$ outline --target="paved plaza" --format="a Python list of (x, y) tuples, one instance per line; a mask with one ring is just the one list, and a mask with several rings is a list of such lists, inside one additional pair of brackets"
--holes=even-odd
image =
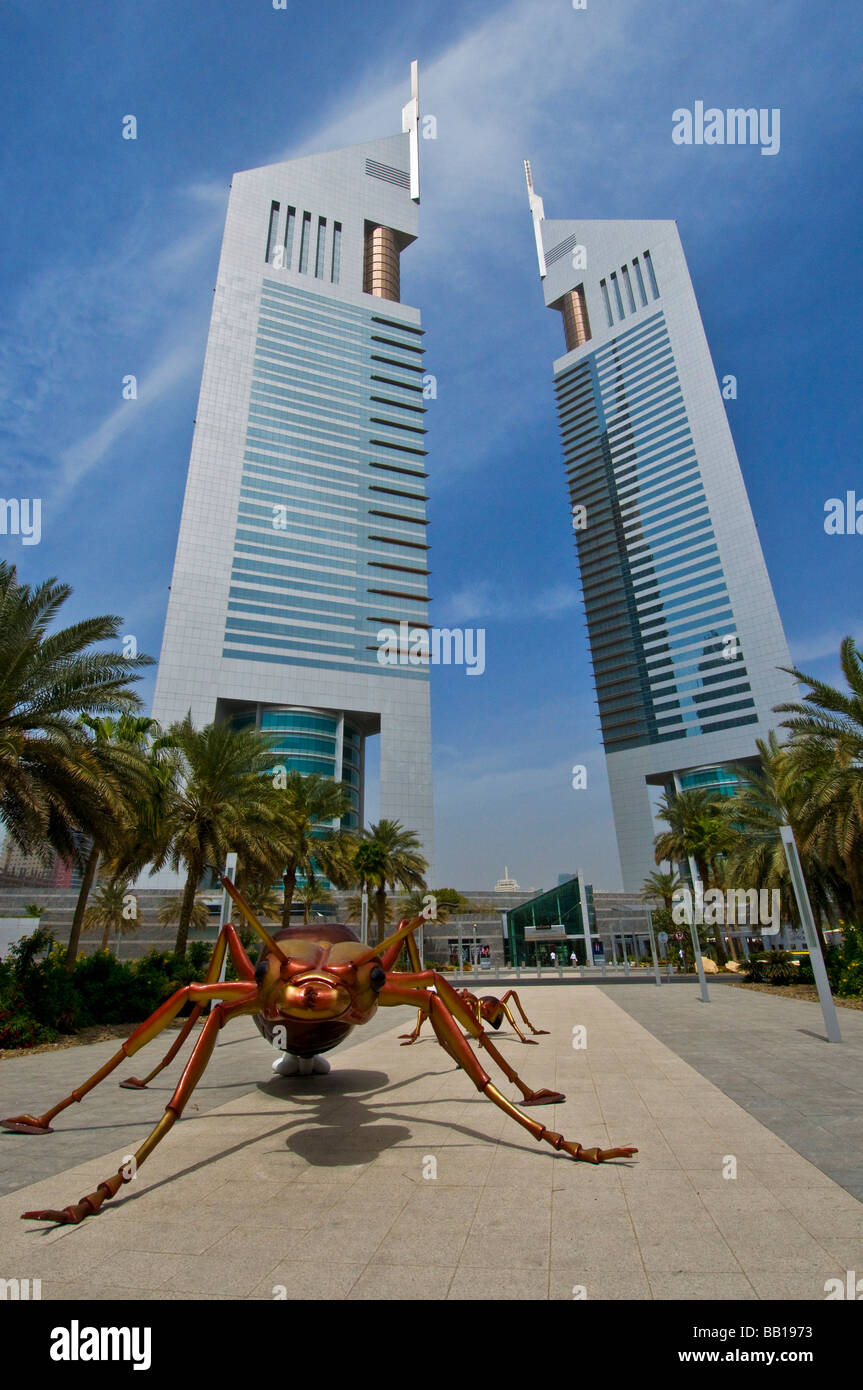
[[(58, 1116), (56, 1133), (46, 1137), (0, 1135), (0, 1277), (42, 1279), (42, 1299), (471, 1299), (823, 1299), (825, 1281), (863, 1268), (863, 1206), (852, 1191), (859, 1154), (863, 1014), (841, 1011), (845, 1045), (831, 1048), (819, 1035), (817, 1005), (716, 987), (711, 1005), (698, 1003), (696, 987), (566, 985), (520, 989), (527, 1012), (551, 1034), (526, 1047), (505, 1026), (497, 1036), (501, 1050), (530, 1085), (563, 1090), (567, 1103), (530, 1112), (584, 1145), (638, 1144), (639, 1156), (594, 1168), (540, 1146), (472, 1087), (425, 1029), (414, 1047), (400, 1048), (398, 1034), (414, 1024), (408, 1009), (386, 1010), (333, 1054), (330, 1076), (288, 1080), (271, 1077), (273, 1054), (246, 1019), (229, 1028), (180, 1123), (116, 1200), (76, 1228), (19, 1220), (24, 1209), (74, 1202), (117, 1168), (159, 1117), (180, 1072), (178, 1061), (145, 1092), (119, 1090), (114, 1079), (142, 1073), (158, 1059), (157, 1043), (124, 1065), (85, 1101)], [(0, 1063), (0, 1103), (4, 1114), (37, 1111), (78, 1084), (113, 1052), (113, 1044), (97, 1044)], [(832, 1151), (796, 1152), (814, 1126), (833, 1136)], [(795, 1105), (807, 1118), (807, 1135), (789, 1129)], [(817, 1123), (812, 1096), (823, 1099)]]

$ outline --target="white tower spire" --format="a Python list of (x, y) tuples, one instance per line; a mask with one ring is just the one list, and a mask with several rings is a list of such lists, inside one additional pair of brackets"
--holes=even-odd
[(543, 200), (535, 193), (529, 159), (524, 161), (524, 165), (531, 213), (533, 218), (540, 277), (544, 279), (547, 271), (541, 233), (540, 224), (545, 219)]
[(419, 94), (418, 81), (418, 60), (411, 62), (411, 98), (403, 108), (402, 115), (402, 131), (410, 135), (410, 195), (413, 201), (419, 204), (420, 198), (419, 164), (418, 155)]

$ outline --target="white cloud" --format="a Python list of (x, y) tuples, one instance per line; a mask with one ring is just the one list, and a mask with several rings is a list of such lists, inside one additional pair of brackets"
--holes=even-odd
[(506, 593), (497, 585), (484, 579), (468, 584), (437, 604), (436, 613), (445, 615), (448, 623), (473, 621), (549, 619), (576, 608), (582, 603), (577, 590), (573, 585), (559, 584), (531, 595)]
[(805, 669), (806, 665), (832, 659), (838, 671), (839, 651), (842, 640), (849, 635), (854, 636), (858, 646), (863, 647), (863, 621), (848, 619), (841, 630), (835, 628), (822, 630), (795, 638), (788, 638), (793, 662), (800, 669)]
[(60, 459), (62, 469), (60, 487), (52, 499), (56, 506), (89, 473), (100, 463), (110, 448), (127, 430), (138, 427), (143, 423), (142, 417), (164, 396), (200, 369), (202, 360), (201, 348), (196, 344), (187, 343), (169, 349), (153, 368), (137, 381), (137, 400), (125, 400), (108, 414), (93, 431), (64, 451)]

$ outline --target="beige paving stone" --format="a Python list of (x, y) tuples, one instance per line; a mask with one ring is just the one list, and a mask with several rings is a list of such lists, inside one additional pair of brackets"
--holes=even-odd
[(693, 1273), (740, 1272), (744, 1264), (726, 1242), (718, 1230), (699, 1226), (695, 1233), (685, 1221), (677, 1228), (671, 1227), (655, 1233), (636, 1226), (639, 1249), (648, 1276), (663, 1273), (677, 1273), (688, 1270)]
[(365, 1262), (347, 1263), (326, 1262), (318, 1257), (311, 1258), (307, 1255), (278, 1264), (245, 1295), (248, 1299), (273, 1301), (278, 1303), (309, 1300), (331, 1300), (345, 1297), (365, 1269)]
[(418, 1301), (437, 1300), (446, 1298), (453, 1274), (452, 1266), (438, 1266), (430, 1262), (405, 1265), (374, 1262), (365, 1268), (348, 1294), (350, 1301), (365, 1300), (374, 1301), (391, 1299)]
[(548, 1277), (547, 1272), (508, 1263), (505, 1270), (462, 1265), (457, 1268), (452, 1279), (447, 1296), (448, 1300), (479, 1301), (516, 1301), (520, 1302), (545, 1301), (548, 1296)]
[[(650, 1300), (653, 1294), (639, 1257), (621, 1260), (618, 1251), (604, 1263), (599, 1262), (604, 1251), (601, 1247), (594, 1250), (591, 1261), (552, 1260), (549, 1278), (549, 1297), (553, 1300), (588, 1304), (600, 1301), (633, 1301)], [(583, 1309), (585, 1330), (590, 1328), (589, 1307)], [(577, 1308), (572, 1314), (576, 1319), (579, 1315)]]
[(831, 1262), (828, 1255), (819, 1263), (796, 1265), (781, 1264), (760, 1266), (752, 1265), (747, 1267), (747, 1275), (761, 1300), (826, 1301), (825, 1283), (830, 1279), (837, 1278), (844, 1279), (845, 1271)]
[(720, 1301), (735, 1300), (757, 1300), (759, 1296), (749, 1278), (742, 1272), (667, 1272), (650, 1272), (649, 1280), (652, 1295), (657, 1301), (676, 1300)]
[[(399, 1048), (400, 1018), (390, 1031), (355, 1046), (315, 1090), (287, 1082), (255, 1087), (207, 1114), (187, 1113), (124, 1197), (81, 1226), (56, 1231), (17, 1219), (24, 1208), (64, 1205), (117, 1169), (128, 1147), (0, 1198), (0, 1244), (21, 1277), (38, 1277), (68, 1298), (107, 1297), (115, 1286), (123, 1298), (273, 1298), (273, 1286), (284, 1286), (287, 1299), (571, 1298), (574, 1283), (588, 1287), (588, 1299), (823, 1297), (824, 1280), (863, 1266), (862, 1206), (655, 1040), (598, 989), (585, 986), (574, 999), (561, 990), (520, 988), (528, 1013), (552, 1032), (532, 1048), (501, 1037), (501, 1050), (529, 1084), (565, 1090), (566, 1103), (529, 1110), (530, 1117), (584, 1144), (636, 1143), (638, 1158), (600, 1166), (575, 1163), (535, 1140), (472, 1087), (434, 1043)], [(588, 1049), (575, 1052), (569, 1043), (574, 1020), (588, 1027)], [(721, 1178), (723, 1156), (738, 1157), (738, 1179)], [(436, 1158), (437, 1178), (422, 1177), (428, 1156)], [(516, 1089), (503, 1080), (502, 1093), (517, 1099)]]

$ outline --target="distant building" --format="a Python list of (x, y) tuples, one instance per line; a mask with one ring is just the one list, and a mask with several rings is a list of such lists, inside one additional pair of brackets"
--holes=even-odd
[(494, 891), (499, 892), (517, 892), (521, 890), (517, 881), (509, 876), (508, 866), (505, 866), (505, 876), (496, 882)]
[(80, 887), (81, 875), (72, 861), (63, 859), (49, 848), (39, 851), (27, 853), (17, 845), (11, 836), (7, 835), (0, 858), (0, 877), (8, 887), (18, 883), (23, 886), (54, 888)]

